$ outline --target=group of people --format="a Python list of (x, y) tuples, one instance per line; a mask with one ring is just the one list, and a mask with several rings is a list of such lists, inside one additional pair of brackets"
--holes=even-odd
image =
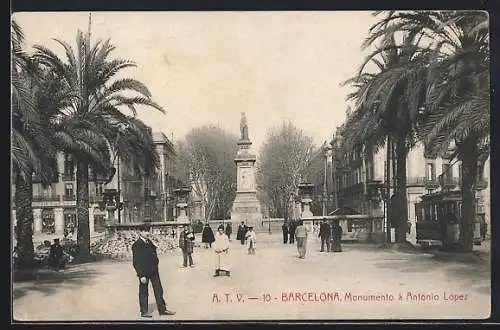
[[(144, 225), (139, 228), (139, 237), (136, 242), (132, 245), (133, 259), (133, 266), (139, 281), (139, 305), (141, 317), (152, 317), (148, 310), (148, 284), (151, 282), (159, 314), (162, 315), (174, 315), (175, 312), (168, 310), (166, 303), (163, 297), (163, 290), (160, 279), (158, 267), (159, 261), (154, 243), (150, 239), (150, 233), (148, 225)], [(230, 272), (226, 260), (229, 253), (230, 243), (229, 239), (231, 232), (230, 226), (219, 225), (215, 234), (208, 223), (204, 225), (202, 233), (202, 242), (206, 244), (206, 248), (214, 246), (215, 258), (215, 272), (214, 276), (230, 276)], [(193, 230), (189, 225), (185, 225), (179, 236), (179, 246), (182, 251), (183, 257), (183, 268), (189, 266), (194, 267), (192, 255), (194, 247), (195, 237)], [(252, 226), (246, 226), (243, 221), (239, 227), (237, 239), (243, 243), (248, 242), (248, 254), (255, 254), (255, 248), (256, 236)]]
[[(332, 225), (325, 220), (320, 223), (318, 236), (321, 240), (321, 248), (320, 252), (325, 252), (325, 244), (326, 246), (326, 252), (342, 252), (341, 241), (343, 231), (338, 220), (334, 221)], [(293, 244), (296, 238), (299, 258), (304, 259), (306, 254), (307, 240), (310, 231), (303, 225), (303, 220), (286, 222), (282, 225), (283, 239), (284, 244), (288, 243)]]
[(39, 261), (45, 264), (49, 267), (54, 270), (59, 270), (65, 268), (67, 264), (73, 261), (74, 257), (64, 251), (63, 247), (60, 243), (60, 238), (55, 238), (52, 245), (47, 239), (41, 245), (36, 248), (36, 254)]
[[(202, 233), (202, 243), (206, 244), (205, 245), (205, 248), (211, 248), (212, 244), (215, 240), (214, 232), (213, 231), (209, 223), (206, 223), (203, 228)], [(232, 232), (232, 228), (230, 223), (228, 223), (224, 230), (224, 226), (223, 224), (219, 225), (223, 227), (223, 231), (227, 236), (230, 241), (232, 239), (230, 239)]]
[[(154, 243), (149, 238), (150, 234), (148, 225), (144, 225), (139, 228), (139, 239), (132, 245), (133, 259), (133, 266), (139, 281), (139, 305), (141, 317), (147, 318), (152, 317), (148, 310), (148, 288), (149, 282), (151, 282), (159, 314), (162, 315), (173, 315), (176, 313), (167, 309), (167, 305), (163, 297), (163, 291), (158, 268), (159, 261)], [(217, 232), (214, 234), (208, 223), (203, 228), (202, 240), (207, 242), (210, 246), (214, 245), (216, 267), (214, 276), (229, 276), (230, 274), (226, 261), (230, 245), (227, 231), (222, 224), (218, 226)], [(190, 226), (185, 225), (179, 236), (179, 246), (183, 254), (183, 263), (182, 267), (194, 266), (192, 255), (193, 251), (195, 238), (194, 233)], [(250, 227), (247, 236), (252, 243), (254, 239), (251, 234), (254, 231)]]

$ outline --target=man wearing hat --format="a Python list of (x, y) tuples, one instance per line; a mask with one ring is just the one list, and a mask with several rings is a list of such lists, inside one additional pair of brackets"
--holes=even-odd
[(63, 250), (62, 245), (61, 247), (59, 238), (55, 238), (53, 241), (55, 242), (50, 246), (50, 249), (48, 261), (49, 264), (52, 268), (57, 270), (61, 268), (62, 264)]
[(159, 260), (157, 256), (156, 247), (149, 238), (149, 228), (146, 224), (139, 228), (139, 237), (136, 242), (132, 245), (133, 259), (133, 265), (139, 279), (139, 301), (141, 317), (153, 317), (148, 312), (148, 285), (150, 280), (152, 285), (159, 315), (173, 315), (176, 313), (168, 310), (163, 296), (163, 291), (158, 269)]

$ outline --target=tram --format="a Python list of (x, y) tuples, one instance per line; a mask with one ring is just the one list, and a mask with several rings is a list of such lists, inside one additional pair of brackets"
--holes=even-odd
[[(452, 249), (458, 246), (460, 231), (460, 220), (462, 216), (462, 200), (461, 191), (445, 191), (441, 192), (431, 193), (421, 196), (421, 202), (415, 203), (415, 209), (417, 218), (416, 227), (417, 243), (424, 247), (439, 246), (445, 249)], [(475, 245), (481, 245), (481, 218), (478, 213), (474, 221), (474, 230), (473, 237)]]

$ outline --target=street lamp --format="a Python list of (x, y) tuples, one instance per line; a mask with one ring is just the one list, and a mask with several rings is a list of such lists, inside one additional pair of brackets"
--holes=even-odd
[[(121, 203), (121, 190), (120, 161), (120, 157), (118, 157), (118, 151), (119, 153), (118, 144), (120, 138), (126, 131), (129, 127), (129, 124), (124, 123), (120, 123), (116, 126), (118, 126), (118, 132), (114, 143), (115, 155), (114, 155), (112, 164), (114, 165), (115, 161), (117, 162), (117, 198), (119, 203)], [(119, 209), (118, 214), (118, 223), (121, 224), (121, 209)]]
[(324, 175), (323, 191), (322, 206), (322, 215), (325, 216), (327, 215), (327, 177), (328, 159), (330, 156), (332, 149), (332, 147), (328, 144), (327, 144), (325, 140), (324, 153), (325, 158)]

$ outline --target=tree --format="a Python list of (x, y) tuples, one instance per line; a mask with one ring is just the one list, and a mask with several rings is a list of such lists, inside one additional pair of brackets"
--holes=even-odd
[[(393, 161), (395, 177), (395, 200), (401, 205), (393, 205), (398, 211), (393, 214), (397, 216), (396, 227), (396, 242), (405, 242), (407, 220), (406, 162), (408, 153), (418, 141), (416, 131), (419, 110), (425, 98), (427, 68), (430, 58), (429, 52), (424, 48), (417, 45), (420, 36), (415, 33), (403, 33), (401, 45), (396, 42), (394, 31), (391, 35), (385, 35), (380, 47), (370, 54), (362, 65), (358, 76), (348, 81), (354, 84), (358, 89), (347, 97), (356, 99), (356, 114), (351, 118), (349, 123), (350, 127), (346, 130), (346, 141), (359, 152), (364, 149), (365, 153), (371, 153), (383, 144), (384, 139), (387, 138), (387, 146), (391, 145), (394, 155)], [(368, 61), (376, 64), (379, 70), (376, 74), (362, 73)], [(368, 46), (377, 39), (369, 38), (363, 47)], [(391, 26), (383, 25), (383, 29), (389, 30)], [(376, 58), (380, 57), (381, 61)]]
[(206, 220), (211, 219), (225, 219), (228, 215), (236, 193), (236, 167), (234, 163), (234, 159), (237, 151), (237, 136), (226, 132), (219, 127), (213, 126), (202, 126), (204, 127), (194, 128), (186, 135), (185, 140), (178, 143), (176, 148), (178, 156), (176, 170), (176, 177), (183, 178), (184, 182), (190, 183), (194, 193), (200, 197)]
[[(395, 78), (381, 73), (374, 76), (362, 77), (367, 87), (357, 91), (357, 96), (363, 100), (370, 97), (370, 81), (382, 81), (375, 85), (390, 87), (381, 93), (372, 93), (372, 104), (380, 103), (382, 111), (391, 99), (394, 91), (403, 96), (398, 100), (401, 109), (391, 118), (398, 118), (394, 127), (405, 128), (405, 119), (397, 114), (409, 116), (415, 124), (410, 143), (415, 137), (424, 142), (426, 149), (433, 150), (443, 155), (452, 147), (455, 151), (452, 156), (462, 160), (463, 173), (462, 178), (463, 215), (461, 222), (461, 244), (464, 251), (472, 250), (473, 219), (475, 218), (475, 181), (477, 173), (478, 157), (489, 152), (489, 54), (487, 16), (482, 12), (397, 12), (391, 11), (370, 29), (370, 33), (365, 43), (366, 46), (381, 38), (383, 44), (391, 43), (397, 33), (408, 36), (408, 42), (403, 41), (397, 56), (398, 67), (394, 73), (400, 72), (407, 88), (397, 90), (403, 86), (399, 83), (394, 86)], [(395, 138), (397, 161), (397, 185), (402, 189), (406, 182), (401, 181), (404, 162), (403, 158), (405, 146), (398, 146), (398, 133)], [(370, 109), (370, 102), (363, 102), (365, 111), (361, 111), (362, 114)], [(386, 96), (386, 102), (375, 95)], [(407, 57), (411, 53), (419, 55)], [(359, 122), (355, 124), (363, 127)]]
[[(114, 49), (109, 40), (103, 42), (99, 40), (92, 45), (89, 30), (85, 35), (79, 30), (76, 39), (76, 53), (67, 41), (55, 40), (66, 51), (66, 63), (48, 48), (40, 45), (35, 46), (34, 58), (38, 66), (50, 71), (54, 79), (60, 83), (61, 87), (54, 95), (53, 103), (48, 107), (52, 110), (51, 125), (54, 140), (58, 149), (73, 155), (77, 163), (76, 177), (78, 230), (77, 234), (79, 257), (82, 261), (88, 260), (90, 256), (89, 199), (89, 167), (101, 172), (109, 172), (112, 166), (111, 152), (114, 147), (120, 149), (120, 156), (126, 160), (143, 158), (146, 163), (138, 161), (133, 162), (139, 167), (147, 165), (146, 159), (157, 159), (148, 136), (149, 132), (141, 123), (120, 111), (127, 108), (135, 116), (137, 112), (136, 106), (145, 106), (165, 112), (162, 108), (151, 99), (151, 94), (144, 84), (134, 79), (127, 78), (113, 79), (116, 74), (135, 65), (132, 61), (119, 59), (109, 59), (109, 55)], [(118, 136), (124, 126), (138, 138), (137, 143), (132, 146), (122, 143), (116, 146)], [(151, 168), (140, 168), (145, 174)]]
[(457, 12), (443, 12), (410, 13), (402, 17), (396, 16), (402, 29), (412, 29), (423, 35), (427, 35), (434, 40), (433, 50), (434, 56), (432, 64), (429, 68), (429, 83), (426, 100), (424, 124), (419, 133), (430, 149), (442, 155), (448, 152), (450, 148), (454, 149), (451, 159), (457, 157), (462, 163), (462, 191), (463, 207), (460, 225), (460, 235), (461, 251), (466, 252), (472, 251), (473, 245), (474, 219), (476, 218), (475, 195), (478, 164), (486, 159), (489, 152), (490, 110), (489, 34), (486, 13), (477, 11)]
[(260, 150), (257, 168), (257, 183), (259, 188), (268, 199), (263, 203), (269, 208), (271, 217), (283, 217), (288, 218), (288, 212), (291, 194), (297, 194), (298, 184), (305, 178), (305, 174), (314, 151), (314, 146), (312, 138), (308, 136), (300, 129), (296, 127), (290, 122), (285, 122), (280, 126), (274, 127), (268, 133), (267, 138)]
[(35, 72), (30, 58), (23, 48), (24, 38), (22, 28), (13, 20), (11, 26), (11, 56), (12, 130), (11, 134), (12, 142), (12, 175), (15, 186), (16, 226), (17, 251), (18, 255), (16, 266), (20, 268), (31, 268), (33, 264), (33, 254), (34, 250), (32, 238), (33, 234), (32, 189), (32, 175), (36, 174), (45, 186), (54, 176), (54, 150), (51, 143), (49, 130), (43, 117), (39, 111), (39, 99), (40, 81)]

